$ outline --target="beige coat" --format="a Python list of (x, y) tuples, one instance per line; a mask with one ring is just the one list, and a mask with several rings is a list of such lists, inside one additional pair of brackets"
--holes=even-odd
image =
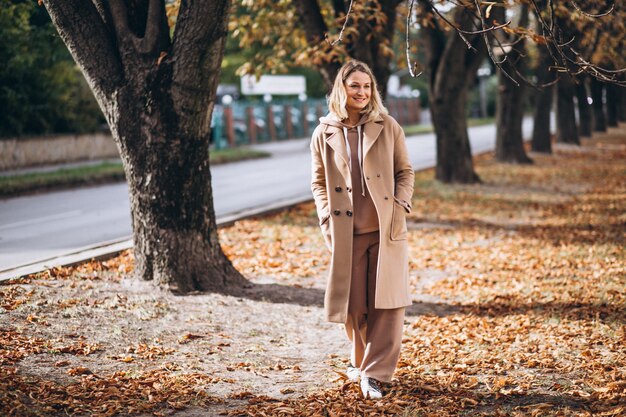
[[(375, 307), (381, 309), (399, 308), (410, 305), (406, 215), (412, 209), (410, 204), (413, 191), (414, 173), (409, 159), (402, 127), (389, 115), (382, 115), (376, 119), (368, 122), (363, 126), (363, 173), (366, 185), (378, 213), (380, 240), (375, 303)], [(342, 129), (321, 123), (313, 133), (311, 144), (312, 162), (312, 190), (322, 231), (331, 252), (331, 263), (325, 298), (326, 319), (331, 322), (346, 323), (351, 277), (353, 230), (352, 203), (352, 180), (349, 167), (349, 160)]]

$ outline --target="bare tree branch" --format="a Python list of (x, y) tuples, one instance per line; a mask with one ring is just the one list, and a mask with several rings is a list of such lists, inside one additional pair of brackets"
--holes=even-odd
[(425, 2), (435, 14), (449, 26), (457, 31), (458, 35), (465, 43), (469, 49), (474, 49), (471, 44), (464, 35), (465, 32), (458, 29), (456, 25), (449, 21), (436, 7), (430, 0), (424, 0), (424, 4)]
[(424, 72), (422, 71), (416, 73), (418, 65), (417, 60), (411, 63), (410, 54), (410, 28), (413, 8), (415, 0), (411, 0), (409, 8), (407, 15), (406, 30), (406, 56), (407, 66), (409, 70), (410, 75), (415, 78), (420, 76)]
[[(533, 7), (535, 15), (542, 27), (543, 35), (547, 42), (546, 46), (556, 65), (552, 67), (560, 72), (568, 72), (573, 75), (577, 75), (581, 73), (586, 73), (593, 77), (605, 82), (610, 82), (619, 85), (626, 85), (625, 81), (617, 79), (614, 75), (626, 72), (626, 68), (617, 70), (611, 70), (601, 67), (586, 60), (582, 56), (578, 51), (571, 46), (576, 38), (573, 36), (566, 42), (561, 41), (556, 35), (553, 29), (557, 27), (554, 16), (554, 7), (551, 0), (548, 0), (548, 8), (550, 11), (551, 22), (549, 26), (542, 17), (540, 8), (535, 0), (530, 0), (530, 3)], [(573, 55), (576, 59), (571, 58), (568, 53)]]
[(428, 15), (432, 16), (431, 23), (433, 27), (426, 25), (422, 27), (422, 31), (424, 32), (426, 41), (430, 44), (429, 47), (425, 48), (428, 73), (430, 78), (429, 83), (433, 84), (435, 75), (437, 70), (437, 66), (445, 48), (445, 38), (437, 20), (435, 19), (430, 3), (426, 0), (418, 0), (421, 6), (419, 10), (422, 10), (425, 14), (425, 19)]
[(353, 1), (355, 0), (351, 0), (350, 3), (348, 10), (345, 17), (345, 20), (341, 29), (339, 33), (338, 38), (334, 41), (328, 43), (330, 43), (332, 47), (343, 40), (343, 34), (346, 27), (352, 11)]
[(605, 12), (597, 14), (591, 14), (582, 10), (576, 1), (571, 0), (571, 4), (582, 14), (588, 17), (594, 18), (598, 18), (606, 16), (614, 12), (615, 7), (615, 3), (614, 0), (611, 4), (609, 9)]

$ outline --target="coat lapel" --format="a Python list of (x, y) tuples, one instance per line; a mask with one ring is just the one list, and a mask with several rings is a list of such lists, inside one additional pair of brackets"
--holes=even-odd
[(379, 115), (379, 117), (369, 122), (364, 125), (363, 134), (363, 159), (364, 161), (367, 154), (374, 144), (380, 135), (383, 129), (383, 125), (376, 122), (382, 121), (382, 119)]
[(341, 156), (347, 168), (349, 169), (349, 159), (342, 130), (339, 128), (332, 126), (328, 126), (325, 133), (328, 135), (325, 140), (335, 153)]

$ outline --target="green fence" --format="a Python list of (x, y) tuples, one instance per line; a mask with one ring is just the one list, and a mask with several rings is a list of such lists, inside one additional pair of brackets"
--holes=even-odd
[[(318, 123), (318, 119), (327, 113), (326, 99), (309, 99), (305, 101), (294, 99), (292, 100), (276, 100), (269, 103), (261, 102), (236, 101), (228, 105), (216, 105), (213, 112), (212, 121), (212, 142), (214, 147), (218, 149), (237, 146), (306, 137), (310, 137)], [(418, 99), (393, 98), (385, 101), (390, 113), (402, 125), (419, 123), (421, 110)]]

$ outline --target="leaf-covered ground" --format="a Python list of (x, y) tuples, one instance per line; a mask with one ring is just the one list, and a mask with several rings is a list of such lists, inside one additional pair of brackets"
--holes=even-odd
[(342, 376), (349, 347), (339, 326), (324, 322), (321, 307), (328, 255), (317, 227), (313, 204), (305, 204), (277, 215), (239, 222), (221, 231), (222, 245), (238, 269), (255, 284), (241, 295), (203, 294), (176, 296), (131, 279), (133, 261), (130, 252), (110, 260), (50, 271), (0, 285), (0, 415), (165, 415), (188, 416), (223, 415), (281, 416), (616, 416), (626, 414), (626, 127), (585, 141), (582, 147), (557, 146), (554, 156), (534, 155), (535, 165), (519, 166), (494, 163), (489, 156), (480, 158), (476, 168), (484, 184), (446, 186), (432, 181), (432, 171), (418, 172), (410, 226), (411, 273), (414, 303), (407, 313), (402, 357), (393, 383), (387, 387), (388, 395), (378, 401), (362, 400), (356, 386)]

